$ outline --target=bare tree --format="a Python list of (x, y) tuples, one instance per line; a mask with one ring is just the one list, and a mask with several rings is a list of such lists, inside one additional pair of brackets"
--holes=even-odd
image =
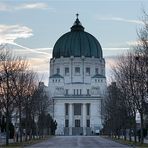
[(143, 10), (144, 13), (143, 20), (144, 25), (143, 28), (139, 29), (138, 34), (139, 44), (135, 47), (136, 49), (135, 57), (136, 63), (136, 71), (137, 81), (136, 81), (138, 88), (138, 97), (136, 103), (137, 108), (140, 114), (141, 126), (141, 143), (143, 143), (143, 137), (144, 119), (143, 117), (144, 113), (144, 108), (145, 100), (148, 95), (148, 14)]
[(50, 106), (51, 108), (52, 103), (49, 99), (49, 97), (46, 91), (46, 88), (43, 82), (39, 82), (38, 88), (37, 89), (33, 97), (36, 99), (36, 103), (35, 105), (36, 109), (36, 113), (38, 116), (38, 121), (39, 133), (43, 138), (44, 132), (44, 126), (45, 128), (44, 124), (46, 116), (49, 112)]
[[(147, 87), (146, 84), (146, 69), (145, 62), (143, 58), (143, 55), (137, 52), (135, 53), (129, 53), (123, 57), (120, 58), (116, 67), (114, 68), (115, 76), (117, 83), (126, 96), (125, 103), (126, 101), (127, 106), (129, 106), (130, 115), (131, 115), (135, 118), (136, 116), (136, 114), (137, 110), (140, 114), (141, 128), (141, 132), (140, 139), (142, 144), (143, 142), (143, 122), (144, 106), (144, 101), (146, 94)], [(134, 125), (135, 133), (135, 143), (136, 141), (136, 120)]]
[[(136, 79), (135, 73), (135, 58), (133, 54), (131, 53), (127, 53), (126, 55), (119, 57), (117, 64), (113, 69), (114, 73), (114, 76), (118, 86), (123, 94), (124, 94), (124, 101), (126, 105), (128, 108), (128, 113), (131, 119), (129, 124), (130, 126), (130, 132), (131, 130), (131, 129), (134, 125), (134, 131), (135, 143), (136, 141), (136, 115), (137, 109), (135, 101), (137, 96), (137, 86), (134, 80)], [(129, 134), (130, 138), (130, 142), (131, 140), (131, 134)]]
[[(140, 119), (141, 123), (140, 122), (141, 127), (141, 131), (139, 136), (141, 144), (143, 143), (143, 135), (144, 121), (143, 114), (144, 116), (145, 99), (148, 93), (148, 16), (144, 11), (144, 17), (143, 21), (144, 23), (144, 27), (139, 30), (138, 33), (138, 39), (139, 37), (138, 45), (134, 47), (134, 51), (132, 53), (128, 53), (124, 56), (119, 58), (117, 65), (114, 69), (115, 81), (116, 81), (118, 86), (125, 95), (125, 101), (127, 106), (129, 106), (130, 115), (132, 115), (135, 119), (136, 115), (137, 110), (138, 111), (140, 115)], [(136, 141), (136, 122), (134, 123), (135, 135), (135, 143)]]
[(14, 55), (6, 49), (8, 48), (6, 47), (0, 51), (0, 90), (1, 98), (0, 96), (1, 107), (6, 116), (6, 143), (8, 146), (9, 140), (9, 123), (11, 119), (11, 114), (14, 113), (14, 108), (16, 113), (18, 110), (19, 116), (19, 128), (20, 142), (22, 142), (22, 114), (26, 104), (30, 104), (30, 99), (33, 95), (35, 90), (36, 84), (36, 78), (35, 80), (36, 75), (34, 72), (29, 70), (28, 62), (24, 59), (20, 57)]
[(116, 82), (113, 82), (108, 88), (108, 94), (105, 100), (105, 119), (104, 130), (109, 134), (112, 136), (118, 136), (119, 139), (122, 131), (123, 134), (125, 132), (128, 125), (127, 123), (129, 122), (128, 120), (130, 119), (128, 113), (128, 109), (126, 105), (124, 100), (124, 96), (120, 89), (117, 87)]
[(35, 121), (33, 120), (34, 118), (34, 114), (32, 114), (34, 111), (34, 107), (32, 106), (34, 106), (36, 102), (34, 100), (33, 96), (37, 88), (36, 79), (37, 81), (37, 74), (32, 71), (28, 70), (30, 71), (26, 71), (25, 87), (23, 101), (23, 108), (22, 110), (24, 116), (25, 116), (24, 120), (25, 118), (25, 128), (26, 130), (25, 135), (26, 133), (25, 139), (27, 142), (27, 136), (28, 132), (31, 138), (32, 134), (31, 136), (32, 133), (31, 127), (32, 125), (32, 121)]
[(6, 120), (6, 143), (8, 146), (9, 142), (9, 123), (11, 119), (11, 113), (13, 112), (15, 101), (13, 96), (14, 92), (15, 94), (14, 87), (12, 79), (13, 75), (17, 73), (19, 69), (18, 57), (14, 56), (12, 53), (7, 50), (7, 46), (0, 51), (0, 69), (1, 79), (0, 83), (1, 103), (4, 114), (5, 112)]

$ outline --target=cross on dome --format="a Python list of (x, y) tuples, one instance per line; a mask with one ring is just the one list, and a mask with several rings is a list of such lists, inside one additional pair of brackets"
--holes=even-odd
[(78, 20), (78, 18), (79, 14), (77, 12), (76, 16)]

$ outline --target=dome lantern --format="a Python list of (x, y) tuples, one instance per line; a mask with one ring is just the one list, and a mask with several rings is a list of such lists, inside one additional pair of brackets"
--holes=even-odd
[(71, 28), (71, 31), (84, 31), (84, 28), (78, 18), (79, 14), (77, 12), (76, 17), (77, 17), (76, 20)]

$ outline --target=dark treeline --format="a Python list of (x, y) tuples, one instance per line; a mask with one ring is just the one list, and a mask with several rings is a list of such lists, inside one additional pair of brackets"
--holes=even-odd
[[(37, 74), (32, 70), (30, 70), (29, 65), (27, 60), (21, 57), (15, 55), (7, 49), (7, 46), (1, 46), (0, 51), (0, 112), (1, 120), (0, 124), (1, 128), (1, 132), (6, 132), (6, 144), (9, 145), (9, 138), (14, 138), (15, 142), (20, 142), (30, 140), (33, 138), (38, 138), (46, 136), (44, 135), (54, 134), (56, 127), (56, 122), (52, 118), (49, 113), (49, 109), (52, 103), (49, 99), (49, 97), (46, 91), (46, 87), (42, 81), (38, 83), (38, 79)], [(16, 124), (14, 125), (12, 124), (12, 120)]]
[[(144, 11), (143, 24), (144, 22), (144, 27), (139, 30), (138, 33), (138, 40), (137, 45), (133, 47), (134, 50), (125, 54), (124, 55), (119, 57), (117, 61), (115, 66), (113, 68), (113, 72), (114, 76), (113, 80), (114, 82), (109, 86), (108, 87), (108, 93), (105, 100), (104, 105), (105, 105), (104, 118), (104, 127), (103, 132), (112, 136), (120, 138), (121, 134), (123, 136), (126, 141), (127, 137), (127, 133), (126, 133), (128, 130), (128, 137), (130, 141), (132, 140), (132, 136), (134, 137), (134, 141), (137, 142), (137, 140), (139, 140), (142, 144), (147, 132), (148, 128), (148, 16)], [(137, 126), (136, 119), (137, 113), (139, 113), (140, 117), (140, 127)], [(138, 135), (138, 139), (137, 138)]]

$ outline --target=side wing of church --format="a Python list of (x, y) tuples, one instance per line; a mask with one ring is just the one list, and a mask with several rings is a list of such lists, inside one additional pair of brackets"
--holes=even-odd
[(50, 61), (50, 66), (49, 89), (50, 95), (53, 100), (53, 108), (52, 117), (57, 121), (57, 126), (56, 135), (91, 135), (99, 132), (102, 127), (101, 108), (101, 103), (104, 97), (106, 89), (105, 63), (102, 52), (102, 49), (100, 44), (95, 37), (88, 33), (84, 31), (84, 28), (80, 22), (77, 15), (77, 18), (72, 27), (70, 32), (66, 33), (59, 38), (55, 44), (53, 51), (52, 59)]

